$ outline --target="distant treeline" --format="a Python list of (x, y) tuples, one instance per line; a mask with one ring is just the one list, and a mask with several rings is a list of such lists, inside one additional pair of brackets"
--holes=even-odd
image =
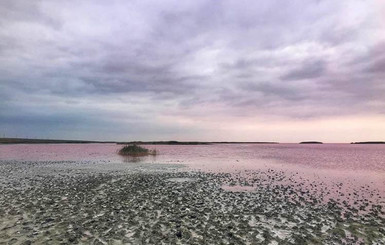
[(353, 142), (350, 144), (385, 144), (385, 141), (368, 141), (366, 142)]
[(211, 144), (208, 142), (198, 142), (192, 141), (188, 142), (172, 141), (133, 141), (129, 142), (117, 142), (117, 144), (139, 144), (156, 145), (204, 145)]
[(214, 144), (279, 144), (279, 142), (229, 142), (223, 141), (225, 142), (211, 142)]
[(75, 140), (66, 140), (46, 139), (36, 139), (18, 138), (0, 138), (0, 144), (63, 144), (68, 143), (66, 144), (73, 143), (83, 144), (90, 143), (114, 143), (116, 142), (100, 141), (95, 141)]
[(67, 143), (68, 144), (77, 143), (81, 144), (92, 143), (108, 143), (125, 144), (123, 145), (132, 144), (136, 144), (141, 145), (139, 144), (158, 145), (198, 145), (221, 144), (278, 144), (278, 142), (230, 142), (225, 141), (221, 142), (211, 142), (189, 141), (176, 141), (170, 140), (172, 141), (131, 141), (127, 142), (107, 141), (98, 141), (76, 140), (69, 140), (47, 139), (39, 139), (17, 138), (0, 138), (0, 144), (63, 144)]
[(130, 142), (119, 142), (116, 144), (137, 144), (156, 145), (200, 145), (219, 144), (279, 144), (276, 142), (209, 142), (189, 141), (132, 141)]
[[(279, 142), (247, 142), (225, 141), (215, 141), (211, 142), (195, 141), (173, 141), (175, 140), (167, 141), (129, 141), (125, 142), (111, 141), (99, 141), (77, 140), (70, 140), (48, 139), (39, 139), (17, 138), (0, 138), (0, 144), (66, 144), (64, 143), (71, 144), (76, 144), (99, 143), (108, 143), (125, 144), (123, 145), (132, 144), (136, 144), (141, 145), (139, 144), (156, 145), (199, 145), (222, 144), (279, 144)], [(385, 141), (368, 141), (366, 142), (351, 142), (351, 144), (385, 144)], [(317, 141), (303, 141), (298, 144), (323, 144), (323, 142)]]

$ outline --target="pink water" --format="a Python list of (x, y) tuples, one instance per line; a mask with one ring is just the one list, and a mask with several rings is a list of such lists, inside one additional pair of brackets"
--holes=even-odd
[[(272, 144), (268, 145), (250, 144), (218, 144), (216, 145), (148, 145), (147, 148), (156, 149), (159, 154), (155, 157), (146, 157), (138, 159), (144, 162), (171, 163), (178, 163), (185, 164), (192, 168), (210, 171), (228, 171), (254, 169), (263, 167), (296, 168), (318, 171), (354, 173), (366, 173), (380, 175), (385, 175), (385, 145), (362, 145), (340, 144), (307, 145), (293, 144)], [(18, 144), (14, 145), (0, 145), (0, 160), (39, 161), (81, 161), (85, 160), (123, 162), (127, 160), (115, 153), (120, 149), (121, 145), (111, 144)]]
[(193, 170), (199, 170), (211, 172), (245, 173), (249, 170), (266, 171), (264, 170), (284, 171), (287, 176), (293, 176), (299, 181), (309, 184), (315, 180), (327, 183), (344, 183), (344, 189), (365, 187), (379, 191), (381, 195), (385, 197), (385, 145), (362, 145), (340, 144), (307, 145), (293, 144), (272, 144), (268, 145), (250, 144), (186, 145), (148, 145), (147, 148), (156, 149), (159, 154), (157, 156), (143, 157), (134, 159), (121, 157), (116, 152), (123, 146), (114, 144), (21, 144), (17, 145), (0, 145), (0, 160), (35, 161), (83, 161), (116, 162), (126, 164), (137, 161), (164, 164), (182, 164)]

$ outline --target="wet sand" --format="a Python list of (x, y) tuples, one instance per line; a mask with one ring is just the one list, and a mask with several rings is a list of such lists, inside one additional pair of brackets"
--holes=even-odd
[(230, 173), (194, 171), (177, 164), (119, 163), (84, 161), (7, 161), (0, 161), (0, 244), (71, 244), (75, 243), (84, 244), (385, 244), (385, 217), (383, 197), (380, 191), (368, 186), (357, 184), (346, 188), (346, 182), (327, 183), (322, 179), (308, 179), (300, 174), (272, 169), (248, 170)]

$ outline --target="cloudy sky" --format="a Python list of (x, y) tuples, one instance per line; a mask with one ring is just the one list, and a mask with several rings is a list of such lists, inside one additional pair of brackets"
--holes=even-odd
[(385, 140), (385, 1), (379, 0), (356, 1), (314, 0), (266, 0), (262, 1), (230, 0), (215, 1), (211, 0), (141, 0), (101, 1), (12, 0), (0, 2), (0, 130), (1, 136), (18, 137), (105, 140), (214, 140), (295, 142), (305, 140), (320, 140), (330, 142), (346, 142), (362, 140)]

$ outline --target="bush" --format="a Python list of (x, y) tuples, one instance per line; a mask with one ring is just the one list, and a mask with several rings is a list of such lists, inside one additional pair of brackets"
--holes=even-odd
[(135, 144), (131, 145), (127, 145), (120, 149), (118, 153), (121, 155), (130, 156), (143, 156), (152, 155), (156, 155), (156, 150), (150, 150), (140, 146), (139, 146)]

